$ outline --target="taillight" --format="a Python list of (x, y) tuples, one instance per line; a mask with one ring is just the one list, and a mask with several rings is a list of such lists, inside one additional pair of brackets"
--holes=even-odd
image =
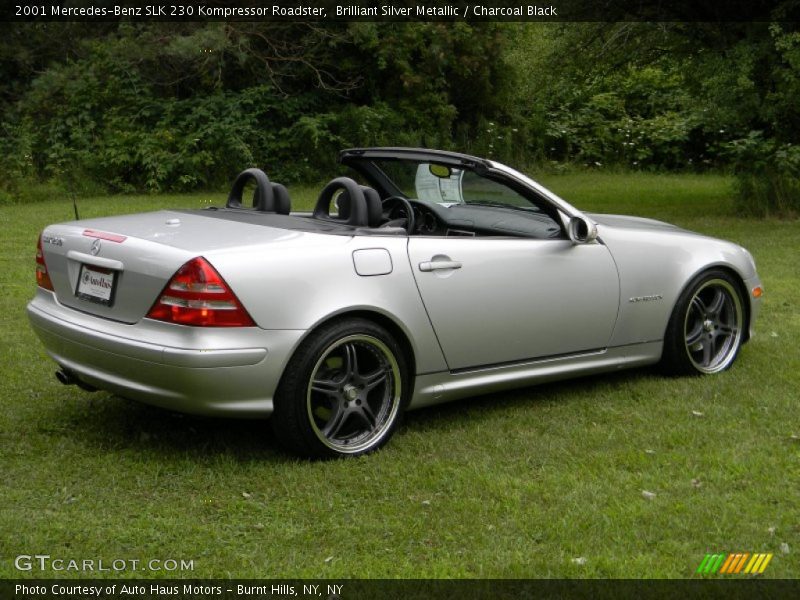
[(213, 327), (247, 327), (256, 325), (252, 319), (217, 271), (203, 257), (197, 257), (184, 264), (175, 274), (165, 287), (147, 315), (148, 318), (190, 326)]
[(42, 288), (47, 290), (54, 291), (54, 289), (48, 272), (43, 253), (42, 238), (41, 234), (40, 234), (37, 245), (36, 258), (36, 275), (37, 285)]

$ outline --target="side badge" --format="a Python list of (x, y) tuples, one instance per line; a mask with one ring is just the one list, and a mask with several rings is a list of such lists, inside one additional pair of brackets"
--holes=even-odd
[(651, 301), (655, 301), (663, 299), (663, 295), (659, 294), (654, 295), (650, 295), (634, 297), (629, 298), (629, 303), (647, 302)]

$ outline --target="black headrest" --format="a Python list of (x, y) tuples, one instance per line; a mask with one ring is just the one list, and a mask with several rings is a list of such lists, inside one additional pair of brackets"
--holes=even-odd
[(361, 186), (361, 189), (364, 194), (367, 205), (368, 221), (369, 227), (377, 227), (380, 225), (383, 218), (383, 210), (380, 197), (377, 191), (372, 188), (365, 186)]
[(245, 186), (250, 179), (254, 180), (257, 186), (253, 198), (253, 208), (260, 210), (265, 210), (274, 211), (274, 199), (273, 188), (268, 178), (264, 172), (256, 168), (250, 168), (240, 173), (234, 181), (226, 203), (226, 208), (242, 208), (242, 194)]
[(281, 184), (277, 183), (271, 183), (274, 199), (274, 212), (285, 215), (289, 214), (291, 210), (291, 201), (287, 188)]
[[(337, 221), (356, 226), (368, 226), (370, 219), (370, 214), (364, 190), (353, 180), (346, 177), (339, 177), (328, 183), (323, 189), (318, 199), (313, 212), (313, 218)], [(343, 190), (338, 199), (338, 215), (333, 217), (330, 213), (330, 206), (334, 196), (338, 190)]]
[(234, 181), (226, 203), (226, 208), (242, 208), (242, 195), (246, 184), (252, 179), (257, 186), (253, 193), (252, 208), (261, 212), (274, 212), (280, 214), (289, 214), (291, 210), (291, 203), (288, 191), (282, 184), (270, 182), (265, 173), (258, 168), (251, 168), (240, 173)]

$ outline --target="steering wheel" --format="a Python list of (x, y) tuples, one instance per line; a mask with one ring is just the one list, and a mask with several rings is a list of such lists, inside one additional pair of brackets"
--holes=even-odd
[[(396, 226), (404, 227), (408, 234), (411, 235), (415, 232), (415, 218), (412, 205), (405, 197), (397, 195), (386, 197), (382, 200), (383, 214), (388, 221), (380, 226), (385, 227), (395, 226), (395, 222), (397, 222)], [(397, 211), (400, 213), (392, 219), (392, 211)], [(401, 221), (405, 221), (405, 225), (400, 225)]]

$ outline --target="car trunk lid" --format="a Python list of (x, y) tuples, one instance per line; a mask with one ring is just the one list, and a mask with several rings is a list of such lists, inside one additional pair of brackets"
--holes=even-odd
[(193, 258), (260, 245), (266, 242), (294, 240), (306, 234), (270, 227), (217, 219), (211, 220), (200, 214), (172, 211), (160, 211), (146, 214), (92, 219), (52, 225), (46, 228), (42, 235), (42, 247), (47, 268), (58, 301), (62, 304), (81, 311), (125, 323), (134, 323), (145, 317), (167, 283), (180, 267)]

